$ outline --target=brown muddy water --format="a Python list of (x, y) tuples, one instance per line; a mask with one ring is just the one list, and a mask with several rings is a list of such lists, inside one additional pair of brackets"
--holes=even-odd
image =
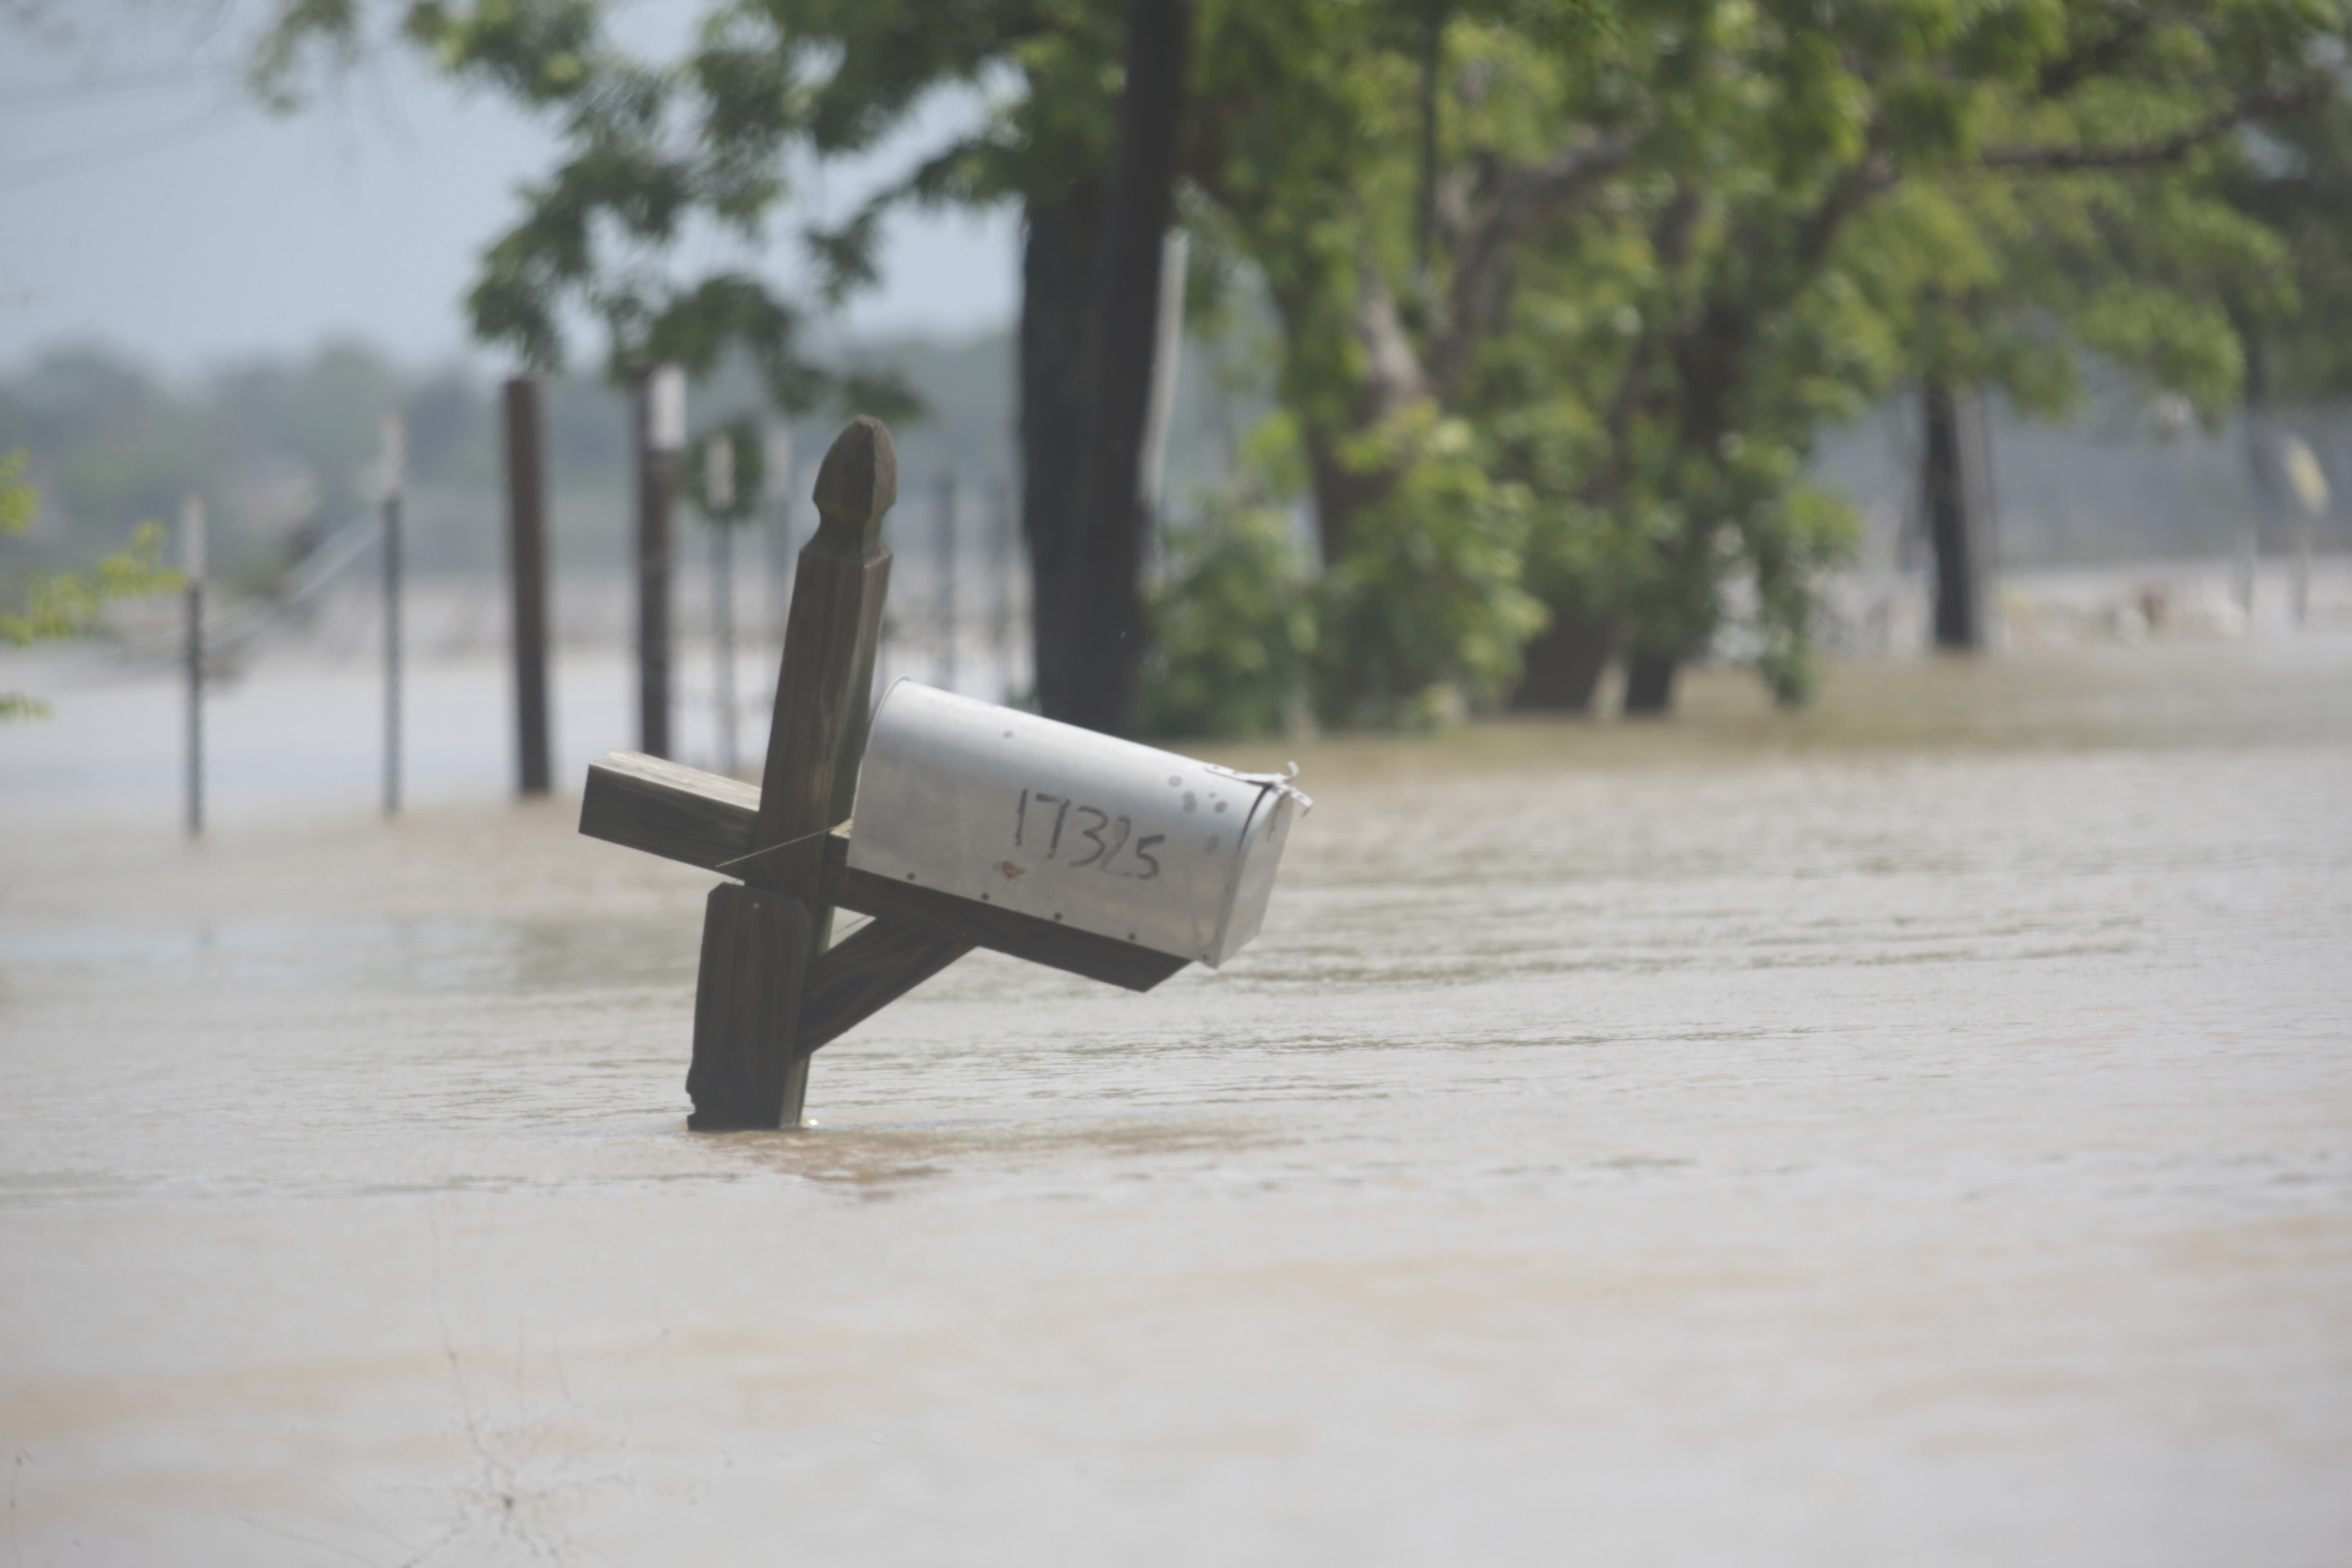
[(1293, 747), (1314, 795), (1261, 939), (1234, 963), (1136, 997), (979, 954), (821, 1054), (802, 1132), (690, 1136), (681, 1088), (704, 876), (573, 836), (568, 803), (241, 822), (193, 850), (156, 829), (12, 813), (0, 838), (0, 1424), (9, 1563), (1321, 1564), (2340, 1564), (2352, 1560), (2352, 637), (1848, 668), (1804, 718), (1766, 714), (1737, 677), (1703, 679), (1675, 724), (1498, 724), (1442, 738)]

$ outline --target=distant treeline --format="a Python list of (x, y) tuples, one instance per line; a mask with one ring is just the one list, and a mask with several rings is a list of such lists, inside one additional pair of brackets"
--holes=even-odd
[[(55, 349), (0, 377), (0, 452), (25, 450), (43, 512), (25, 539), (0, 542), (0, 581), (33, 567), (75, 569), (120, 546), (142, 520), (173, 521), (184, 495), (202, 495), (215, 522), (215, 561), (231, 581), (259, 587), (313, 542), (376, 501), (383, 416), (397, 411), (406, 426), (408, 485), (424, 504), (415, 521), (425, 569), (470, 569), (496, 562), (495, 499), (502, 483), (498, 372), (463, 363), (417, 367), (360, 342), (331, 342), (303, 356), (258, 357), (192, 377), (164, 376), (119, 347), (92, 343)], [(1000, 504), (1015, 476), (1013, 344), (1008, 332), (954, 342), (909, 337), (867, 344), (854, 358), (893, 370), (923, 405), (918, 416), (896, 425), (903, 494), (927, 496), (943, 473), (966, 489), (966, 508)], [(626, 395), (598, 375), (547, 377), (543, 403), (557, 531), (578, 537), (562, 565), (606, 566), (622, 560), (618, 529), (629, 494)], [(1174, 414), (1170, 466), (1171, 495), (1219, 480), (1240, 433), (1265, 412), (1266, 395), (1236, 393), (1229, 372), (1197, 347)], [(752, 373), (732, 364), (689, 389), (689, 427), (697, 432), (744, 413), (776, 421)], [(812, 462), (833, 432), (824, 419), (794, 422), (795, 446)], [(461, 527), (485, 538), (443, 538)]]
[[(424, 488), (483, 489), (498, 482), (495, 388), (464, 367), (411, 370), (364, 346), (338, 342), (295, 360), (256, 360), (183, 381), (161, 376), (121, 352), (96, 345), (56, 349), (0, 381), (0, 450), (26, 450), (29, 478), (44, 498), (41, 515), (16, 554), (44, 565), (77, 566), (119, 545), (142, 519), (173, 520), (184, 495), (202, 496), (215, 521), (216, 555), (225, 573), (265, 571), (369, 504), (378, 492), (383, 416), (397, 411), (405, 424), (410, 483)], [(625, 472), (626, 426), (622, 399), (596, 383), (565, 377), (551, 384), (546, 400), (550, 452), (570, 482), (609, 481)]]

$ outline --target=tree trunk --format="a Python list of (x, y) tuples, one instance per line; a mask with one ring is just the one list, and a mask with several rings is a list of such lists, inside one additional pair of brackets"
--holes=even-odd
[(1102, 192), (1098, 181), (1076, 182), (1050, 197), (1032, 196), (1026, 204), (1020, 348), (1020, 433), (1023, 460), (1022, 524), (1029, 548), (1036, 694), (1042, 713), (1066, 721), (1075, 710), (1071, 681), (1076, 664), (1076, 540), (1083, 513), (1079, 489), (1091, 393), (1089, 343), (1097, 318), (1095, 283), (1101, 250)]
[[(1384, 500), (1399, 476), (1384, 465), (1368, 468), (1342, 460), (1341, 450), (1352, 438), (1373, 431), (1412, 404), (1432, 394), (1394, 300), (1370, 256), (1359, 258), (1354, 310), (1348, 326), (1364, 354), (1363, 378), (1354, 391), (1341, 425), (1317, 418), (1302, 419), (1302, 437), (1315, 505), (1321, 564), (1328, 571), (1348, 559), (1357, 518)], [(1293, 342), (1309, 333), (1336, 330), (1327, 316), (1302, 299), (1286, 299), (1277, 292), (1275, 302)]]
[(1984, 647), (1985, 487), (1972, 437), (1980, 439), (1981, 405), (1973, 392), (1932, 380), (1923, 387), (1924, 445), (1922, 471), (1923, 502), (1934, 563), (1933, 640), (1938, 649), (1976, 652)]
[(1516, 711), (1590, 713), (1599, 681), (1615, 645), (1617, 626), (1607, 618), (1588, 614), (1558, 613), (1549, 627), (1528, 644), (1523, 653), (1523, 675), (1508, 706)]
[(1080, 508), (1076, 535), (1069, 721), (1111, 734), (1126, 733), (1135, 678), (1146, 637), (1139, 581), (1148, 520), (1140, 463), (1153, 379), (1165, 236), (1173, 215), (1174, 177), (1192, 27), (1192, 0), (1129, 0), (1116, 171), (1104, 230), (1089, 437), (1080, 473)]
[(1644, 651), (1637, 647), (1627, 655), (1627, 676), (1621, 712), (1627, 717), (1662, 717), (1671, 710), (1679, 658)]
[(1305, 429), (1303, 442), (1307, 458), (1320, 566), (1328, 572), (1344, 561), (1350, 547), (1355, 516), (1376, 501), (1382, 480), (1350, 469), (1337, 455), (1341, 437), (1309, 426)]

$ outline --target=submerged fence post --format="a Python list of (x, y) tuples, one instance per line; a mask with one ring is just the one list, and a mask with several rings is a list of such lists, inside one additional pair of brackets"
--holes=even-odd
[(509, 489), (509, 532), (513, 614), (519, 793), (525, 796), (547, 795), (551, 788), (548, 704), (547, 563), (543, 444), (538, 379), (519, 375), (505, 382), (503, 405)]
[(387, 414), (383, 424), (383, 496), (382, 504), (383, 610), (384, 627), (384, 731), (383, 809), (386, 816), (397, 815), (402, 805), (402, 638), (403, 509), (404, 477), (404, 428), (400, 414)]
[(665, 759), (671, 754), (671, 635), (672, 518), (678, 457), (685, 444), (685, 385), (682, 372), (672, 364), (643, 367), (634, 378), (633, 434), (635, 457), (640, 750)]
[(185, 672), (186, 676), (185, 773), (185, 826), (191, 837), (201, 836), (204, 825), (203, 708), (204, 691), (204, 588), (207, 567), (205, 506), (201, 498), (191, 494), (183, 499), (181, 516), (182, 570), (186, 579)]

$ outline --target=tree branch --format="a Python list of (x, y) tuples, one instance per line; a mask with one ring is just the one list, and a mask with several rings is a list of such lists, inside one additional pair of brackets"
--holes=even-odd
[[(1656, 338), (1645, 323), (1627, 355), (1604, 419), (1609, 439), (1609, 468), (1622, 471), (1630, 431), (1644, 378), (1654, 355)], [(1700, 211), (1700, 202), (1696, 195), (1684, 187), (1665, 207), (1653, 229), (1651, 251), (1669, 276), (1678, 277), (1687, 259), (1691, 237)]]
[(2237, 102), (2176, 135), (2155, 142), (2106, 148), (2003, 148), (1988, 150), (1979, 160), (1984, 168), (2042, 172), (2071, 172), (2155, 166), (2179, 161), (2200, 146), (2252, 119), (2291, 111), (2318, 100), (2326, 93), (2324, 84), (2315, 82), (2257, 95)]
[(1357, 266), (1358, 285), (1353, 325), (1368, 359), (1364, 409), (1369, 423), (1379, 423), (1428, 393), (1428, 380), (1403, 326), (1395, 300), (1368, 247), (1360, 247)]
[(2102, 75), (2117, 66), (2152, 28), (2157, 17), (2147, 6), (2108, 7), (2115, 29), (2042, 66), (2035, 86), (2035, 97), (2052, 100), (2068, 94), (2083, 83)]
[(1620, 136), (1591, 141), (1562, 151), (1542, 163), (1509, 172), (1471, 224), (1456, 258), (1448, 321), (1431, 354), (1432, 382), (1442, 400), (1450, 402), (1477, 345), (1492, 327), (1506, 295), (1512, 255), (1527, 235), (1570, 202), (1622, 166), (1633, 150), (1631, 138)]

